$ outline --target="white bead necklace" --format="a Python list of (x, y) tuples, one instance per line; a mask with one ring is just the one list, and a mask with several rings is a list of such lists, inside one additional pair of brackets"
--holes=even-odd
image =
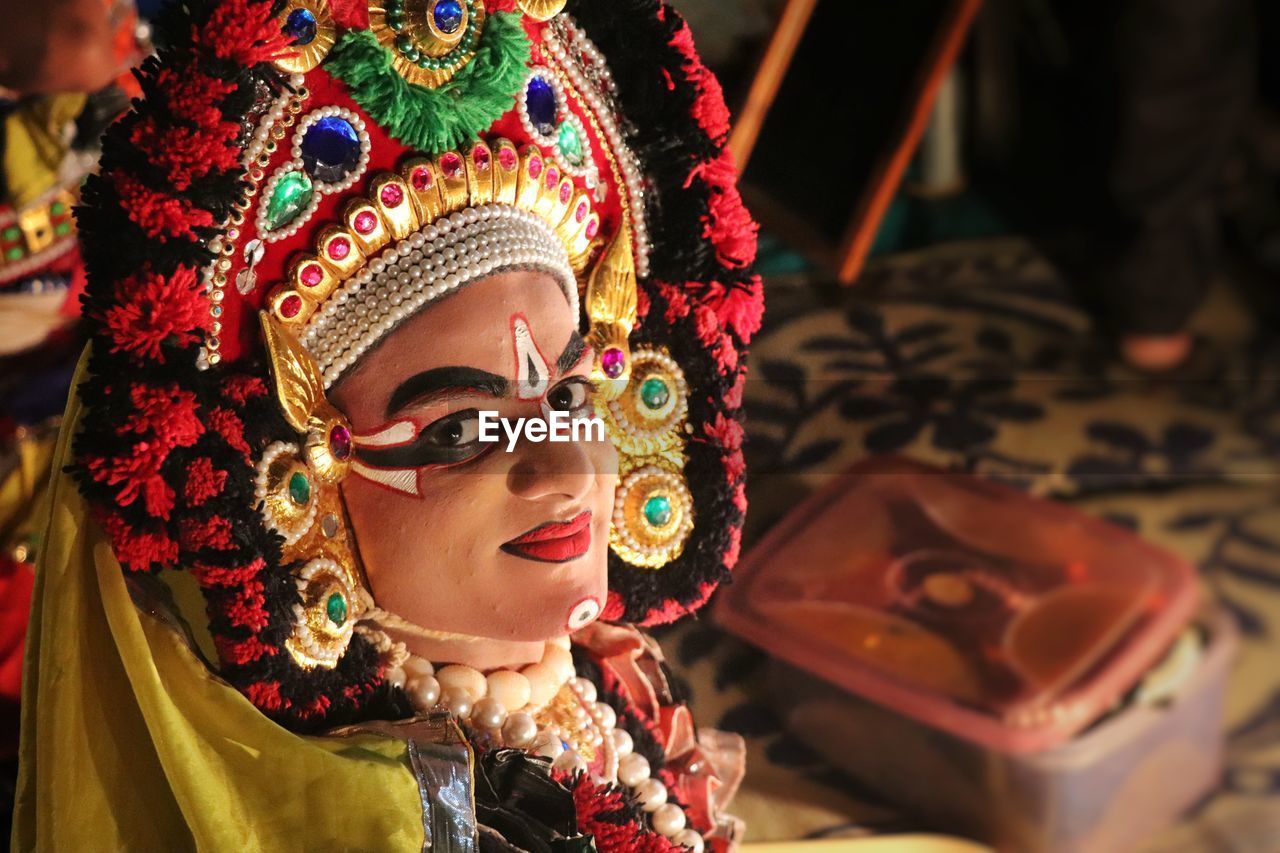
[(616, 711), (598, 698), (595, 684), (575, 674), (567, 636), (547, 643), (541, 659), (518, 670), (501, 669), (485, 674), (469, 666), (452, 664), (436, 669), (430, 662), (412, 655), (402, 665), (389, 671), (388, 678), (404, 689), (418, 713), (446, 710), (495, 745), (516, 748), (551, 759), (553, 769), (569, 772), (591, 772), (587, 755), (594, 757), (597, 749), (603, 753), (602, 772), (592, 774), (595, 783), (617, 783), (628, 786), (648, 816), (652, 829), (695, 853), (703, 853), (705, 842), (699, 833), (688, 827), (686, 815), (679, 805), (669, 802), (667, 787), (653, 775), (648, 760), (636, 751), (630, 733), (617, 726)]

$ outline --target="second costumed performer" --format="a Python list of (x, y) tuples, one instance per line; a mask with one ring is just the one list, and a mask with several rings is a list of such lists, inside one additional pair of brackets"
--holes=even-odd
[[(192, 0), (155, 23), (159, 53), (139, 73), (145, 98), (106, 135), (101, 173), (88, 181), (79, 213), (89, 280), (84, 312), (92, 331), (57, 451), (68, 473), (55, 478), (28, 643), (15, 849), (727, 850), (740, 829), (722, 810), (742, 775), (740, 738), (697, 729), (666, 678), (658, 646), (636, 627), (669, 622), (699, 608), (735, 563), (745, 508), (740, 416), (745, 347), (761, 318), (754, 226), (735, 189), (723, 99), (676, 12), (655, 0), (388, 0), (385, 6), (317, 0)], [(486, 443), (477, 435), (481, 410), (513, 418), (600, 417), (607, 437), (575, 442)]]

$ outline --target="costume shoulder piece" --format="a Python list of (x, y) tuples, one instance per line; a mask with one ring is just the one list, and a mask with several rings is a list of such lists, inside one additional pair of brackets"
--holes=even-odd
[(361, 622), (370, 606), (337, 486), (355, 471), (393, 488), (412, 489), (395, 471), (362, 462), (360, 437), (325, 396), (331, 386), (409, 315), (468, 283), (510, 269), (542, 270), (561, 284), (595, 350), (600, 414), (619, 453), (621, 474), (614, 510), (605, 620), (650, 624), (670, 621), (700, 606), (736, 561), (744, 505), (740, 415), (745, 348), (761, 317), (761, 285), (753, 270), (756, 230), (736, 191), (724, 101), (679, 15), (658, 0), (340, 0), (193, 0), (173, 7), (155, 26), (160, 50), (138, 73), (145, 96), (105, 138), (101, 173), (88, 181), (79, 213), (89, 280), (83, 309), (93, 329), (89, 378), (79, 391), (88, 410), (75, 446), (78, 480), (127, 573), (186, 569), (203, 590), (222, 675), (271, 717), (300, 730), (408, 713), (404, 693), (387, 682), (387, 644)]

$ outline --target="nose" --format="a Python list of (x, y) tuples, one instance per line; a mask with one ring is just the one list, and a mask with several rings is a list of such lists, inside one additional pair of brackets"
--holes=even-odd
[(562, 499), (570, 502), (583, 500), (590, 492), (600, 471), (590, 442), (556, 442), (546, 441), (535, 443), (523, 438), (513, 452), (514, 460), (508, 472), (508, 488), (513, 495), (527, 500)]

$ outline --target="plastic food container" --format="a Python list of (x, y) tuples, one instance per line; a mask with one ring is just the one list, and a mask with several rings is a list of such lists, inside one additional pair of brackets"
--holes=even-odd
[(717, 608), (716, 617), (730, 630), (774, 655), (844, 690), (974, 744), (1003, 752), (1040, 751), (1063, 743), (1097, 719), (1161, 657), (1197, 611), (1198, 587), (1192, 566), (1124, 530), (1063, 506), (967, 475), (947, 472), (894, 457), (878, 457), (859, 464), (795, 509), (747, 557)]
[[(774, 655), (772, 695), (791, 732), (850, 775), (938, 830), (962, 833), (1017, 853), (1128, 853), (1214, 787), (1221, 774), (1223, 697), (1237, 634), (1228, 615), (1199, 609), (1195, 573), (1189, 565), (1117, 527), (1002, 486), (895, 458), (877, 458), (860, 464), (797, 508), (747, 558), (715, 610), (723, 626)], [(1156, 681), (1168, 682), (1159, 702), (1134, 699)], [(1179, 677), (1145, 680), (1153, 664), (1166, 674), (1171, 660)], [(1190, 656), (1169, 654), (1171, 648), (1192, 649)]]
[(1193, 675), (1167, 700), (1156, 705), (1132, 705), (1108, 717), (1066, 744), (1034, 753), (1003, 753), (930, 727), (871, 702), (857, 698), (785, 662), (774, 664), (771, 690), (789, 729), (818, 753), (931, 827), (977, 838), (1010, 853), (1132, 853), (1212, 791), (1220, 782), (1223, 763), (1223, 707), (1227, 680), (1237, 644), (1237, 632), (1230, 617), (1219, 609), (1203, 619), (1208, 644)]

